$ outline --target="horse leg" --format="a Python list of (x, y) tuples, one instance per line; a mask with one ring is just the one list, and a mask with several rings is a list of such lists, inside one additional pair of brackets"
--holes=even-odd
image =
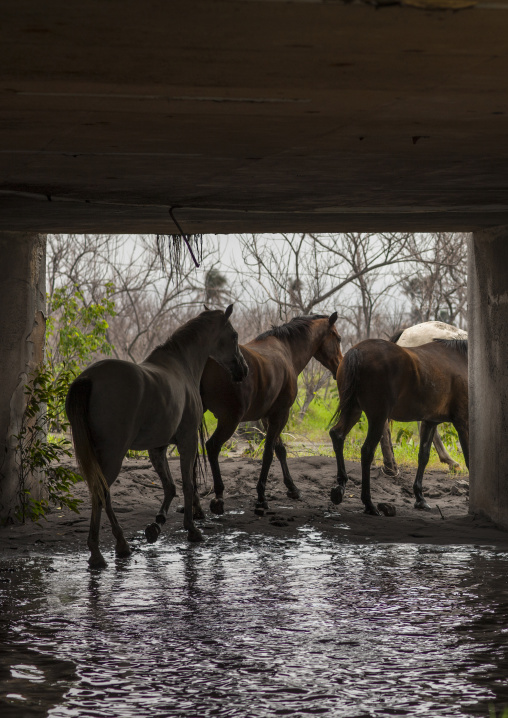
[(152, 464), (162, 483), (164, 494), (164, 498), (160, 509), (155, 519), (155, 523), (150, 524), (146, 527), (145, 532), (146, 539), (150, 543), (154, 543), (160, 534), (161, 530), (161, 526), (165, 523), (169, 507), (176, 494), (176, 488), (168, 465), (166, 452), (168, 447), (166, 446), (148, 450), (149, 457)]
[(197, 434), (176, 443), (180, 454), (180, 461), (182, 480), (184, 499), (184, 527), (188, 532), (188, 540), (195, 542), (202, 541), (203, 537), (201, 531), (195, 526), (193, 512), (195, 487), (194, 476), (194, 468), (198, 449)]
[(386, 475), (393, 477), (399, 476), (399, 470), (394, 455), (389, 422), (387, 420), (384, 427), (380, 442), (383, 459), (383, 470)]
[(123, 558), (127, 557), (131, 554), (131, 550), (127, 541), (126, 540), (122, 529), (118, 522), (112, 506), (110, 492), (107, 492), (105, 509), (111, 525), (113, 534), (116, 540), (115, 552), (118, 557)]
[(452, 422), (458, 434), (460, 443), (464, 456), (465, 463), (467, 468), (469, 469), (469, 426), (468, 417), (464, 418), (458, 419)]
[(337, 485), (332, 488), (330, 496), (331, 500), (334, 504), (339, 504), (342, 502), (348, 477), (346, 472), (343, 453), (345, 438), (359, 419), (361, 415), (361, 409), (357, 406), (352, 412), (350, 416), (341, 415), (336, 425), (330, 430), (329, 434), (331, 438), (337, 463)]
[(92, 497), (92, 508), (89, 532), (87, 544), (91, 554), (88, 563), (91, 568), (103, 568), (107, 566), (106, 562), (99, 548), (99, 544), (98, 539), (99, 535), (100, 525), (102, 506), (98, 498)]
[(439, 458), (441, 462), (446, 464), (452, 469), (456, 469), (460, 468), (459, 463), (454, 460), (449, 454), (446, 449), (444, 445), (437, 429), (436, 429), (433, 440), (433, 444), (438, 454)]
[(432, 442), (436, 428), (436, 424), (422, 420), (420, 434), (420, 444), (418, 456), (418, 467), (413, 487), (416, 500), (414, 507), (418, 509), (429, 511), (431, 510), (423, 495), (422, 483), (424, 471), (429, 459)]
[[(100, 551), (98, 541), (101, 513), (102, 507), (99, 498), (92, 496), (92, 510), (88, 542), (88, 546), (91, 552), (89, 561), (89, 565), (94, 568), (104, 567), (107, 565)], [(98, 450), (97, 455), (98, 461), (109, 488), (113, 484), (119, 473), (122, 465), (123, 453), (111, 452), (106, 452)], [(120, 557), (125, 557), (130, 555), (131, 551), (116, 517), (112, 507), (110, 491), (108, 490), (105, 497), (106, 501), (105, 509), (112, 528), (112, 532), (116, 540), (115, 552)]]
[(206, 449), (208, 458), (212, 472), (214, 487), (215, 498), (210, 501), (210, 510), (217, 515), (222, 515), (224, 512), (224, 501), (223, 497), (224, 489), (224, 485), (222, 480), (219, 462), (219, 455), (223, 445), (233, 434), (238, 424), (235, 417), (220, 417), (215, 431), (206, 443)]
[(273, 460), (274, 447), (286, 422), (289, 415), (289, 409), (282, 417), (272, 416), (263, 421), (267, 427), (265, 439), (265, 444), (263, 453), (262, 466), (259, 479), (257, 485), (258, 498), (256, 504), (257, 507), (268, 509), (265, 493), (266, 487), (266, 483), (270, 467)]
[(374, 458), (376, 448), (381, 438), (384, 427), (386, 423), (386, 415), (382, 415), (384, 416), (368, 418), (368, 429), (367, 436), (361, 450), (362, 485), (361, 496), (362, 501), (365, 507), (365, 513), (372, 515), (381, 515), (371, 500), (370, 477), (371, 465)]
[[(196, 458), (193, 469), (193, 500), (192, 504), (193, 510), (193, 515), (194, 519), (200, 520), (205, 519), (205, 514), (201, 506), (198, 491), (197, 475), (198, 463), (198, 454), (196, 454)], [(203, 461), (207, 461), (205, 457), (203, 457)]]
[(281, 465), (284, 483), (287, 488), (287, 496), (292, 499), (299, 500), (301, 499), (301, 492), (294, 483), (287, 464), (287, 450), (280, 436), (279, 436), (274, 445), (275, 453)]

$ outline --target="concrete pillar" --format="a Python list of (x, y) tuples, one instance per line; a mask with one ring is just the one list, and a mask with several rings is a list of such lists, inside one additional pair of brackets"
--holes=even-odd
[(468, 324), (469, 336), (469, 390), (471, 456), (470, 463), (470, 512), (486, 515), (498, 524), (508, 528), (508, 226), (473, 233), (469, 248), (468, 292), (469, 316)]
[(26, 403), (24, 388), (30, 374), (43, 360), (44, 352), (45, 317), (45, 260), (46, 238), (42, 235), (14, 232), (0, 232), (0, 449), (0, 521), (4, 522), (12, 518), (18, 500), (18, 475), (13, 436), (19, 431), (20, 422)]

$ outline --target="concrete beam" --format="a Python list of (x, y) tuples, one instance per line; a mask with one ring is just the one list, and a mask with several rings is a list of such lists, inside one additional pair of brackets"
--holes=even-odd
[(469, 231), (503, 224), (507, 209), (506, 191), (508, 92), (508, 14), (504, 0), (481, 4), (464, 12), (426, 12), (415, 8), (391, 6), (378, 9), (369, 3), (206, 0), (87, 1), (85, 14), (80, 3), (56, 0), (19, 0), (4, 4), (0, 29), (0, 229), (24, 231), (122, 233), (175, 232), (168, 209), (172, 206), (184, 231), (210, 233), (300, 231)]
[(469, 320), (468, 325), (470, 340), (469, 358), (470, 408), (470, 512), (483, 514), (508, 529), (508, 332), (508, 226), (473, 233), (470, 243), (468, 280), (469, 290)]
[(26, 405), (25, 386), (31, 373), (42, 362), (44, 354), (45, 319), (45, 237), (41, 235), (15, 232), (0, 232), (0, 305), (2, 311), (0, 315), (0, 375), (2, 379), (0, 386), (0, 522), (11, 519), (19, 499), (18, 468), (16, 457), (14, 436), (19, 432), (21, 419)]

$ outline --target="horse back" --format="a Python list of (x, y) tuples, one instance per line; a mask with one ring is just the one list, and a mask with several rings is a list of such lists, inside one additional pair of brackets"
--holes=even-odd
[[(137, 364), (115, 359), (110, 359), (95, 363), (81, 374), (90, 378), (92, 385), (89, 408), (91, 428), (98, 441), (105, 437), (104, 441), (123, 443), (128, 448), (151, 448), (169, 443), (181, 420), (186, 403), (193, 392), (186, 382), (185, 373), (177, 368), (169, 371), (148, 363)], [(195, 400), (200, 404), (198, 389), (194, 387)]]

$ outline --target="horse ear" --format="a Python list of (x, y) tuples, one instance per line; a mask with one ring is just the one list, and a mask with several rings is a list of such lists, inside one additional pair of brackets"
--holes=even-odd
[(205, 304), (203, 304), (204, 309), (207, 311), (209, 311), (209, 307)]
[(328, 321), (330, 326), (333, 326), (337, 320), (338, 316), (338, 314), (336, 310), (329, 318)]
[(225, 313), (225, 318), (228, 319), (231, 315), (232, 314), (234, 305), (232, 304), (231, 304), (226, 308)]

